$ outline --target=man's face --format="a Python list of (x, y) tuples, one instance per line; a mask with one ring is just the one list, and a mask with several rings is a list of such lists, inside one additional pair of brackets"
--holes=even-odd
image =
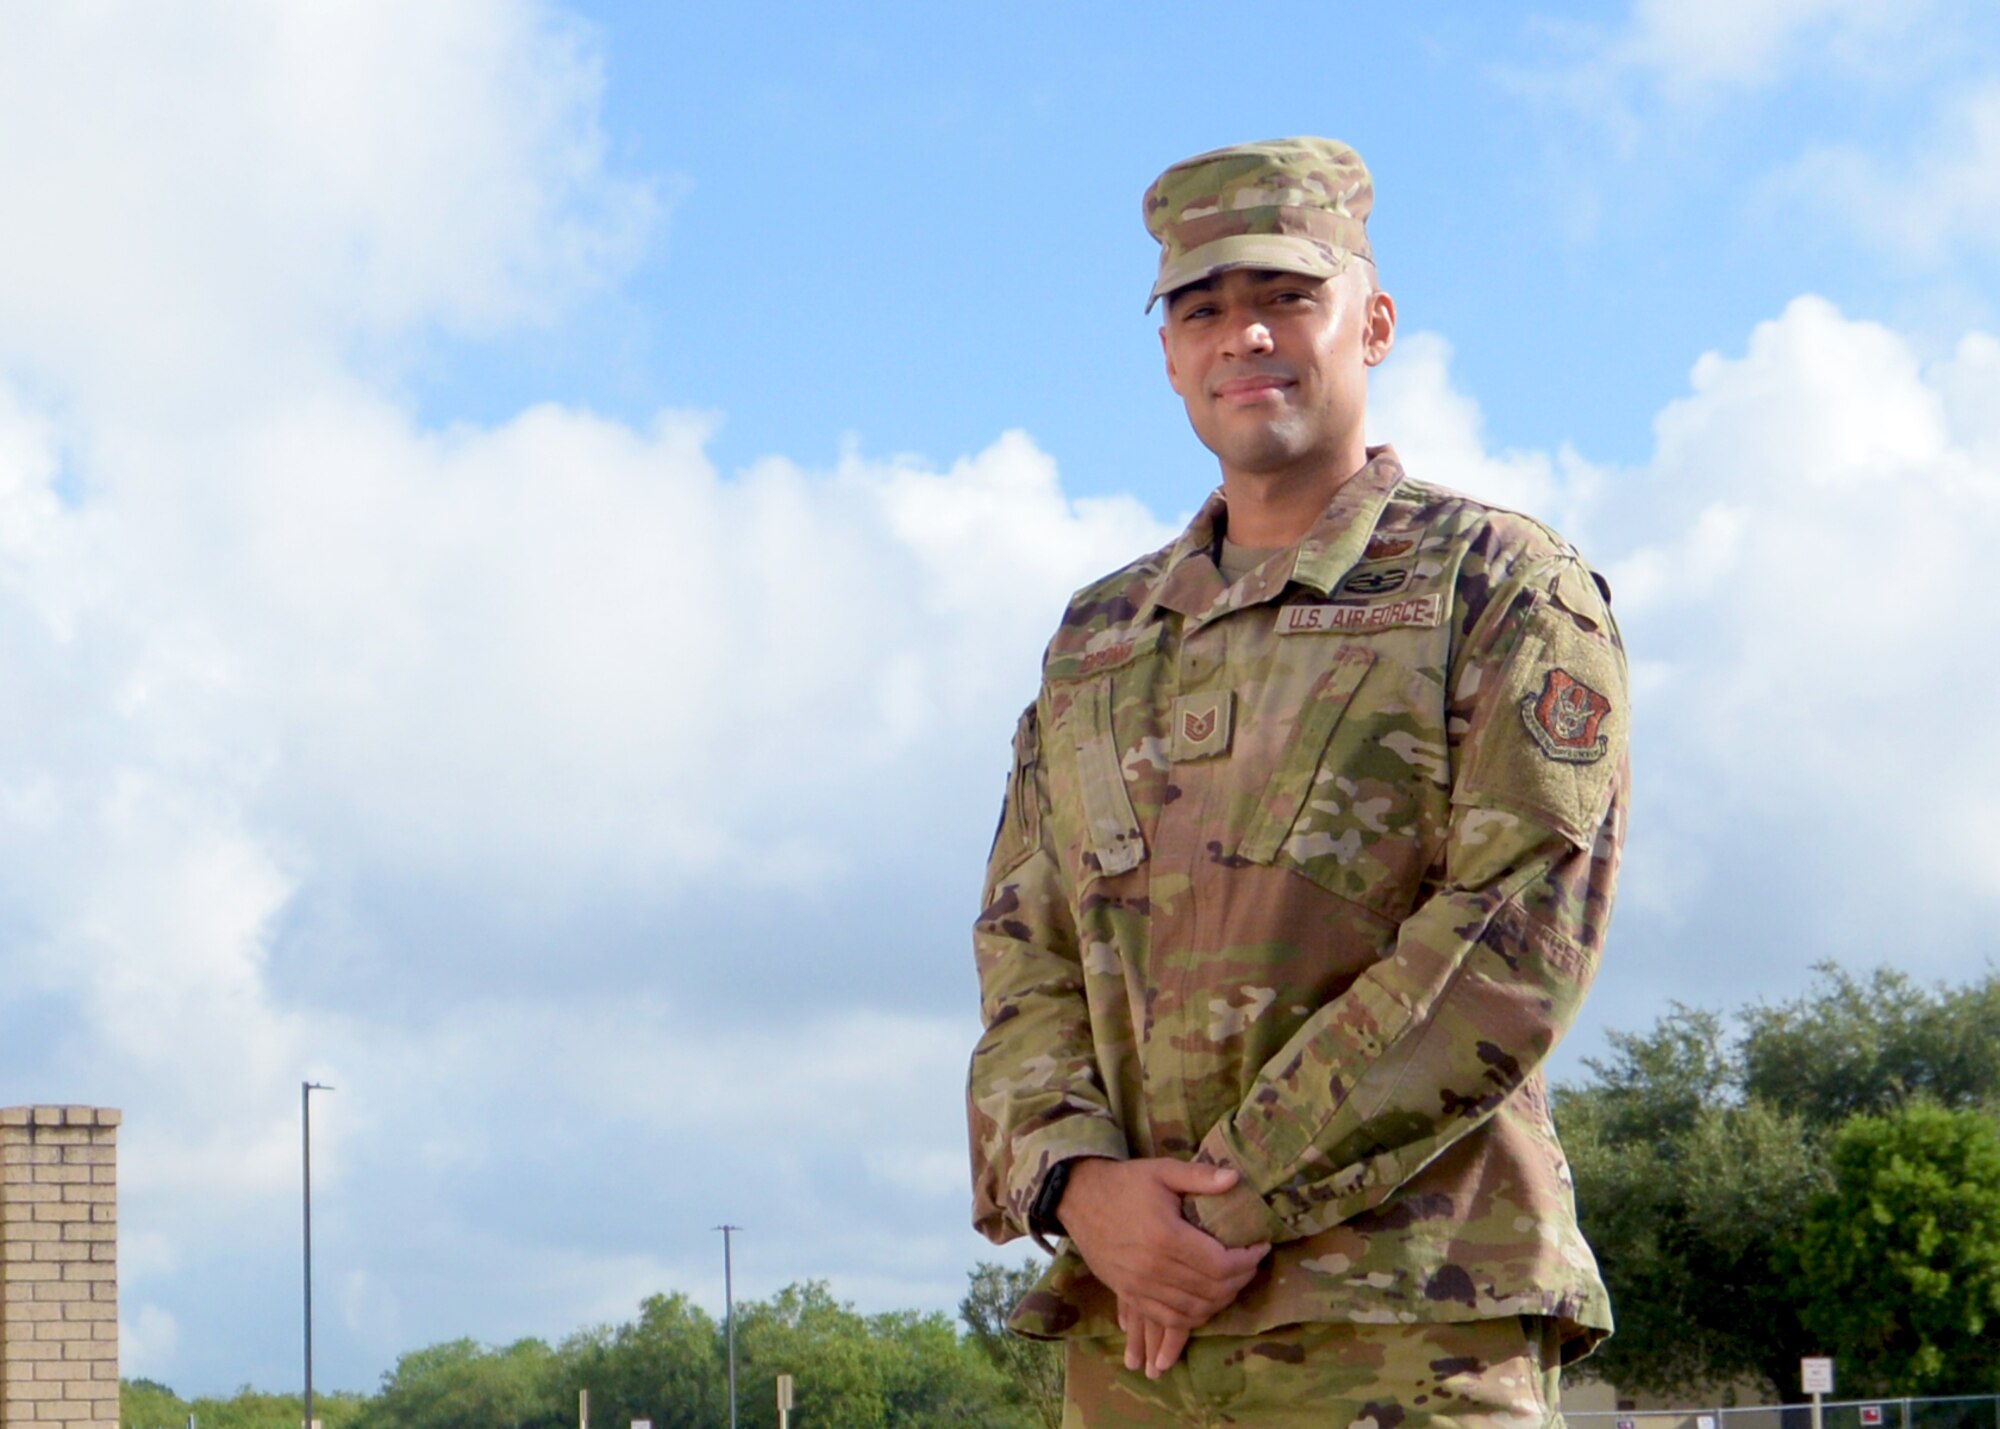
[(1169, 299), (1161, 335), (1170, 385), (1183, 400), (1198, 437), (1220, 460), (1226, 477), (1234, 473), (1323, 475), (1321, 467), (1341, 467), (1331, 475), (1343, 479), (1365, 461), (1366, 370), (1383, 359), (1393, 343), (1395, 310), (1389, 295), (1373, 291), (1358, 259), (1333, 280), (1264, 269), (1235, 269), (1176, 290)]

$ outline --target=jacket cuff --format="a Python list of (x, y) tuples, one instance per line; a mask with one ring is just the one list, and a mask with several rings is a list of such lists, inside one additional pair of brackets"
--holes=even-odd
[(1014, 1149), (1015, 1172), (1009, 1198), (1020, 1233), (1028, 1234), (1047, 1249), (1049, 1244), (1033, 1223), (1033, 1212), (1046, 1178), (1059, 1163), (1087, 1156), (1125, 1161), (1130, 1153), (1124, 1134), (1107, 1116), (1072, 1117), (1023, 1139)]
[(1224, 1134), (1225, 1123), (1220, 1123), (1205, 1137), (1195, 1162), (1236, 1170), (1239, 1179), (1228, 1191), (1215, 1195), (1183, 1196), (1182, 1217), (1226, 1246), (1239, 1247), (1264, 1243), (1276, 1244), (1292, 1238), (1289, 1229), (1267, 1203), (1228, 1146)]
[(1035, 1244), (1053, 1257), (1059, 1252), (1049, 1239), (1051, 1235), (1059, 1237), (1066, 1233), (1057, 1213), (1057, 1209), (1066, 1192), (1070, 1172), (1078, 1158), (1072, 1157), (1055, 1162), (1044, 1175), (1031, 1206), (1028, 1219), (1030, 1235)]

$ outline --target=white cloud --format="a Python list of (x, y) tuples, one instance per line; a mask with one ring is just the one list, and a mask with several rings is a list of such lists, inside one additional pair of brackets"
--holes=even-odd
[(1936, 365), (1929, 374), (1945, 407), (1946, 420), (1955, 440), (1964, 444), (1975, 464), (1984, 471), (2000, 470), (2000, 405), (1993, 397), (2000, 389), (2000, 339), (1980, 332), (1964, 335), (1950, 358)]
[(1451, 344), (1439, 334), (1420, 332), (1400, 338), (1391, 358), (1376, 372), (1370, 396), (1369, 440), (1393, 442), (1400, 459), (1414, 476), (1465, 492), (1507, 508), (1528, 512), (1559, 526), (1571, 539), (1588, 545), (1590, 513), (1600, 479), (1595, 470), (1566, 445), (1556, 453), (1510, 450), (1492, 453), (1487, 449), (1483, 415), (1475, 399), (1453, 387), (1450, 374)]
[(1918, 888), (1941, 910), (2000, 898), (2000, 876), (1983, 829), (2000, 790), (2000, 759), (1964, 732), (1957, 712), (2000, 701), (2000, 674), (1968, 654), (1968, 629), (1984, 606), (1983, 553), (2000, 544), (2000, 340), (1968, 333), (1947, 359), (1927, 366), (1907, 338), (1808, 296), (1754, 329), (1742, 354), (1706, 353), (1692, 367), (1688, 392), (1658, 413), (1652, 459), (1637, 471), (1601, 472), (1568, 453), (1490, 452), (1477, 404), (1451, 384), (1448, 344), (1425, 334), (1403, 344), (1379, 377), (1371, 428), (1393, 439), (1416, 473), (1556, 520), (1608, 573), (1634, 662), (1640, 798), (1629, 887), (1660, 914), (1699, 920), (1716, 875), (1754, 843), (1817, 877), (1854, 886), (1856, 859), (1907, 895), (1866, 903), (1853, 922), (1881, 934), (1904, 923)]
[(1844, 68), (1864, 69), (1882, 59), (1884, 41), (1913, 29), (1931, 7), (1926, 0), (1635, 0), (1627, 32), (1609, 48), (1610, 63), (1647, 72), (1673, 97), (1692, 98), (1718, 90), (1768, 87), (1808, 60), (1831, 61)]
[[(429, 1334), (559, 1332), (668, 1286), (715, 1296), (706, 1227), (748, 1203), (754, 1286), (838, 1271), (842, 1294), (944, 1302), (970, 1250), (921, 1222), (952, 1195), (972, 991), (962, 933), (907, 905), (977, 862), (926, 843), (931, 825), (990, 821), (1011, 720), (1066, 592), (1172, 533), (1137, 500), (1070, 500), (1050, 457), (1019, 432), (944, 467), (851, 452), (827, 472), (775, 457), (737, 475), (713, 469), (703, 419), (666, 411), (643, 428), (551, 404), (490, 426), (428, 429), (341, 360), (357, 338), (534, 321), (627, 263), (659, 214), (655, 185), (610, 173), (595, 129), (599, 72), (585, 35), (538, 6), (49, 6), (15, 15), (0, 60), (0, 184), (34, 221), (0, 233), (0, 980), (42, 1001), (50, 1098), (124, 1104), (123, 1229), (146, 1294), (124, 1328), (128, 1366), (162, 1374), (249, 1350), (217, 1266), (291, 1264), (300, 1077), (337, 1084), (314, 1123), (328, 1285), (376, 1364)], [(1977, 333), (1928, 369), (1898, 335), (1805, 300), (1754, 333), (1743, 356), (1703, 358), (1642, 472), (1602, 473), (1571, 453), (1493, 452), (1441, 338), (1412, 335), (1381, 378), (1375, 419), (1419, 474), (1552, 517), (1614, 571), (1641, 681), (1649, 811), (1633, 843), (1634, 903), (1657, 921), (1698, 919), (1718, 869), (1769, 846), (1900, 885), (1862, 910), (1882, 923), (1912, 888), (1992, 899), (1992, 847), (1975, 839), (2000, 777), (1979, 747), (1938, 735), (1945, 708), (1989, 702), (1995, 677), (1971, 662), (1961, 625), (1994, 538), (2000, 343)], [(1875, 9), (1769, 9), (1726, 64), (1641, 8), (1646, 51), (1711, 85), (1781, 68), (1802, 36), (1859, 33)], [(950, 1016), (911, 1004), (900, 971), (948, 963), (962, 983)], [(728, 1016), (701, 976), (732, 980)]]
[(1637, 111), (1662, 100), (1679, 118), (1735, 97), (1776, 88), (1801, 73), (1830, 72), (1849, 85), (1902, 83), (1934, 61), (1935, 35), (1927, 23), (1937, 0), (1634, 0), (1622, 23), (1581, 25), (1544, 21), (1537, 27), (1570, 57), (1563, 63), (1540, 69), (1500, 68), (1503, 80), (1526, 94), (1556, 99), (1600, 115), (1629, 151), (1643, 130)]
[(620, 270), (661, 210), (656, 185), (607, 175), (596, 120), (602, 68), (582, 27), (529, 0), (444, 0), (420, 6), (328, 0), (251, 7), (193, 0), (138, 9), (85, 0), (73, 5), (13, 9), (0, 59), (0, 165), (15, 220), (0, 231), (0, 365), (24, 367), (91, 397), (164, 413), (206, 397), (264, 391), (326, 365), (348, 339), (434, 322), (472, 331), (553, 314), (568, 297)]
[[(1133, 502), (1069, 503), (1048, 460), (1018, 433), (943, 473), (851, 456), (832, 474), (771, 460), (739, 480), (721, 480), (700, 455), (698, 426), (670, 416), (649, 434), (548, 407), (497, 429), (442, 438), (410, 429), (394, 411), (351, 398), (265, 416), (214, 444), (149, 443), (143, 481), (112, 460), (82, 464), (93, 496), (72, 508), (51, 497), (49, 454), (15, 432), (0, 480), (0, 528), (26, 532), (0, 560), (20, 698), (49, 705), (60, 726), (23, 722), (0, 748), (0, 848), (35, 873), (12, 904), (41, 934), (5, 956), (13, 975), (75, 998), (91, 1030), (76, 1058), (104, 1082), (143, 1078), (152, 1115), (128, 1123), (133, 1188), (188, 1196), (224, 1216), (230, 1195), (272, 1192), (295, 1178), (295, 1107), (268, 1094), (301, 1075), (301, 1052), (359, 1061), (391, 1053), (362, 1026), (281, 1004), (268, 977), (275, 922), (303, 887), (335, 898), (345, 880), (376, 875), (481, 888), (527, 910), (579, 897), (725, 898), (846, 881), (866, 870), (872, 828), (945, 778), (986, 798), (998, 787), (1010, 714), (1031, 688), (1038, 645), (1070, 588), (1169, 534)], [(583, 1085), (677, 1089), (689, 1079), (603, 1066), (602, 1052), (653, 1045), (643, 1022), (581, 1038)], [(528, 1024), (478, 1039), (438, 1029), (430, 1070), (457, 1066), (470, 1045), (548, 1042), (550, 1009), (518, 1009)], [(818, 1059), (784, 1084), (838, 1087), (839, 1045), (786, 1040)], [(878, 1027), (852, 1045), (875, 1063), (907, 1034)], [(757, 1106), (777, 1084), (731, 1080)]]
[(169, 1371), (174, 1361), (179, 1338), (178, 1325), (174, 1315), (155, 1305), (143, 1304), (119, 1322), (120, 1373), (125, 1378), (151, 1378)]
[(2000, 758), (1976, 732), (1977, 712), (2000, 700), (2000, 671), (1979, 657), (1987, 552), (2000, 545), (2000, 340), (1970, 332), (1941, 360), (1926, 362), (1910, 338), (1806, 296), (1751, 331), (1742, 352), (1705, 354), (1691, 368), (1688, 391), (1658, 412), (1652, 457), (1633, 470), (1596, 469), (1568, 454), (1491, 451), (1476, 403), (1451, 383), (1448, 346), (1424, 335), (1404, 344), (1379, 378), (1371, 429), (1393, 439), (1418, 473), (1555, 519), (1607, 572), (1632, 660), (1637, 794), (1615, 945), (1591, 1017), (1614, 1026), (1644, 1025), (1661, 998), (1713, 987), (1725, 1002), (1786, 991), (1824, 956), (1863, 965), (1890, 959), (1926, 978), (1972, 976), (1986, 957), (1983, 932), (2000, 897), (1990, 812), (2000, 797)]
[(1798, 210), (1841, 230), (1859, 250), (1937, 266), (1964, 255), (1987, 256), (2000, 251), (2000, 82), (1989, 82), (1972, 92), (1942, 101), (1929, 130), (1896, 155), (1853, 144), (1816, 146), (1767, 183), (1765, 202), (1783, 210)]
[[(349, 347), (444, 325), (468, 332), (543, 320), (633, 259), (660, 216), (659, 185), (610, 173), (596, 127), (601, 70), (585, 32), (539, 4), (70, 6), (14, 16), (0, 59), (0, 183), (26, 221), (0, 230), (0, 660), (0, 981), (35, 1005), (34, 1095), (123, 1105), (123, 1226), (150, 1295), (126, 1328), (130, 1363), (235, 1378), (254, 1361), (216, 1279), (295, 1227), (300, 1077), (341, 1088), (315, 1116), (315, 1180), (327, 1194), (328, 1283), (353, 1324), (420, 1334), (483, 1288), (428, 1277), (430, 1261), (337, 1263), (397, 1237), (413, 1197), (431, 1197), (437, 1244), (464, 1250), (466, 1274), (539, 1264), (529, 1324), (559, 1334), (615, 1287), (622, 1313), (677, 1260), (582, 1245), (628, 1210), (564, 1232), (510, 1224), (489, 1178), (556, 1174), (512, 1130), (525, 1107), (573, 1132), (609, 1201), (667, 1178), (673, 1137), (708, 1136), (734, 1175), (748, 1124), (796, 1146), (770, 1190), (816, 1231), (847, 1221), (839, 1150), (864, 1136), (935, 1183), (970, 1028), (862, 1004), (796, 1017), (781, 987), (747, 988), (788, 1016), (750, 1034), (677, 986), (718, 954), (703, 926), (788, 905), (797, 921), (861, 886), (938, 883), (913, 814), (939, 808), (978, 837), (997, 800), (1013, 713), (1031, 691), (1038, 648), (1072, 587), (1170, 535), (1136, 500), (1070, 501), (1050, 458), (1019, 432), (943, 469), (851, 451), (829, 472), (774, 458), (733, 476), (709, 464), (705, 420), (667, 411), (642, 430), (571, 407), (539, 406), (493, 426), (430, 430), (354, 373)], [(758, 976), (808, 984), (853, 944), (824, 927), (765, 951)], [(601, 934), (594, 917), (629, 922), (615, 1000), (577, 981)], [(924, 1118), (899, 1135), (878, 1131), (912, 1100), (883, 1070), (926, 1087)], [(524, 986), (484, 943), (516, 935), (538, 973)], [(598, 1149), (624, 1124), (647, 1137), (615, 1177)], [(422, 931), (380, 922), (390, 884)], [(951, 849), (952, 874), (972, 883), (977, 852)], [(919, 936), (877, 915), (879, 938)]]
[(1721, 856), (1754, 837), (1793, 867), (1812, 862), (1833, 880), (1866, 879), (1896, 896), (1858, 895), (1874, 933), (1886, 935), (1912, 906), (1942, 909), (2000, 897), (1994, 863), (1958, 832), (1978, 827), (2000, 791), (2000, 766), (1961, 718), (2000, 696), (2000, 674), (1968, 655), (1968, 632), (1984, 605), (1983, 556), (2000, 537), (2000, 475), (1987, 411), (1964, 396), (1993, 366), (1994, 342), (1969, 335), (1951, 361), (1926, 369), (1905, 339), (1878, 325), (1847, 319), (1825, 301), (1804, 297), (1755, 330), (1743, 356), (1706, 355), (1694, 368), (1691, 394), (1662, 411), (1652, 464), (1631, 476), (1621, 528), (1633, 543), (1613, 569), (1629, 640), (1655, 667), (1641, 723), (1648, 748), (1674, 772), (1658, 802), (1681, 835)]

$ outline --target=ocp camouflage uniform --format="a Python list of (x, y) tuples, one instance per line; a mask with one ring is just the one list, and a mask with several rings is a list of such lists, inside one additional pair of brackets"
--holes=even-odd
[[(1576, 1013), (1603, 949), (1625, 820), (1627, 700), (1623, 651), (1600, 584), (1571, 547), (1535, 521), (1408, 478), (1390, 449), (1375, 450), (1300, 543), (1226, 587), (1213, 560), (1226, 511), (1218, 491), (1174, 544), (1077, 593), (1047, 652), (1040, 696), (1024, 715), (975, 935), (985, 1031), (972, 1059), (969, 1089), (977, 1228), (1000, 1243), (1030, 1232), (1029, 1213), (1049, 1168), (1073, 1156), (1185, 1158), (1236, 1168), (1242, 1180), (1225, 1195), (1187, 1198), (1187, 1217), (1227, 1245), (1274, 1244), (1254, 1280), (1200, 1331), (1182, 1367), (1199, 1361), (1203, 1336), (1266, 1338), (1327, 1325), (1417, 1325), (1546, 1317), (1564, 1360), (1586, 1353), (1611, 1327), (1608, 1300), (1576, 1215), (1539, 1068)], [(1118, 1337), (1115, 1298), (1067, 1243), (1011, 1323), (1042, 1337)]]
[(1252, 1425), (1262, 1429), (1548, 1429), (1558, 1421), (1559, 1373), (1553, 1321), (1532, 1316), (1389, 1326), (1344, 1322), (1288, 1326), (1253, 1336), (1196, 1335), (1172, 1370), (1156, 1382), (1123, 1367), (1120, 1344), (1074, 1337), (1068, 1341), (1065, 1429), (1157, 1429), (1161, 1424)]

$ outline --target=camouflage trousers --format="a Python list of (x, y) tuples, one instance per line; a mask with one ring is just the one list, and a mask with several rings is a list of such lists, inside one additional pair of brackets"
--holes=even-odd
[(1179, 1362), (1157, 1382), (1123, 1368), (1123, 1339), (1074, 1339), (1067, 1342), (1064, 1429), (1137, 1429), (1141, 1426), (1248, 1426), (1252, 1429), (1539, 1429), (1562, 1429), (1558, 1404), (1559, 1348), (1554, 1322), (1534, 1316), (1470, 1322), (1379, 1326), (1344, 1323), (1293, 1325), (1246, 1337), (1196, 1335)]

